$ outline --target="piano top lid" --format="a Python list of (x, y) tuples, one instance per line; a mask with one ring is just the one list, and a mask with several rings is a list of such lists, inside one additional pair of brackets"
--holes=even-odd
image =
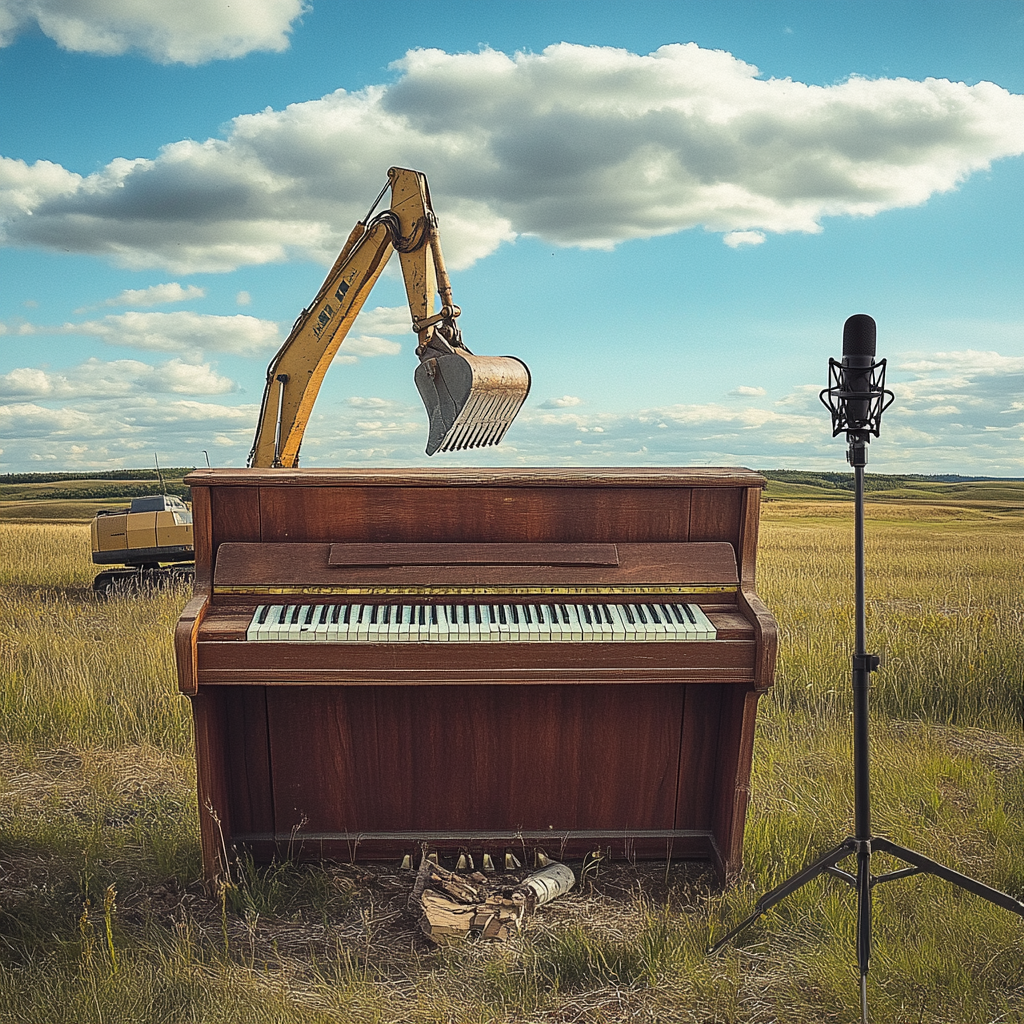
[(326, 486), (439, 487), (443, 486), (488, 487), (765, 487), (765, 478), (752, 470), (740, 467), (563, 467), (540, 468), (490, 467), (483, 468), (419, 467), (413, 468), (363, 469), (345, 468), (321, 469), (196, 469), (186, 475), (184, 483), (195, 486)]

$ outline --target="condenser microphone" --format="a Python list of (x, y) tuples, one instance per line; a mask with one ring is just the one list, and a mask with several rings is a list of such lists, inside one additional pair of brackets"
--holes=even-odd
[(865, 428), (870, 417), (872, 368), (876, 349), (876, 322), (867, 314), (855, 314), (845, 321), (843, 335), (843, 352), (841, 364), (842, 386), (842, 397), (845, 401), (845, 411), (848, 429), (856, 430)]

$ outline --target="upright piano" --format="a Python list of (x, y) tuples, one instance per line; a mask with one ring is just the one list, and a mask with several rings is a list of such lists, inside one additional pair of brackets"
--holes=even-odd
[(754, 590), (762, 477), (748, 470), (717, 468), (616, 469), (206, 470), (191, 473), (197, 583), (174, 633), (178, 679), (193, 708), (204, 868), (214, 879), (241, 848), (261, 862), (280, 856), (378, 860), (413, 853), (425, 842), (440, 852), (499, 855), (540, 847), (557, 859), (601, 849), (616, 857), (709, 859), (723, 881), (740, 870), (757, 699), (773, 682), (777, 624)]

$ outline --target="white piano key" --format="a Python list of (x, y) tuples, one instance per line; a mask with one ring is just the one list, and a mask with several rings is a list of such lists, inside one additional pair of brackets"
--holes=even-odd
[(468, 628), (468, 638), (469, 642), (477, 643), (481, 642), (482, 637), (481, 632), (482, 619), (479, 613), (480, 606), (475, 604), (463, 606)]
[(397, 642), (404, 643), (408, 643), (412, 638), (412, 634), (414, 607), (408, 604), (398, 606), (397, 613)]
[(701, 639), (709, 640), (713, 640), (717, 639), (717, 629), (699, 606), (695, 604), (688, 605), (689, 611), (693, 614), (697, 621), (697, 627), (702, 633)]
[(246, 633), (246, 637), (247, 641), (256, 641), (259, 637), (260, 627), (264, 624), (268, 607), (265, 605), (258, 605), (254, 612)]
[(627, 624), (624, 618), (620, 605), (615, 604), (605, 605), (605, 607), (611, 620), (611, 641), (625, 641), (627, 638)]
[(323, 642), (326, 638), (331, 614), (335, 606), (326, 604), (322, 604), (317, 606), (312, 627), (313, 635), (312, 639), (317, 642)]
[(690, 641), (700, 639), (700, 631), (697, 626), (694, 616), (684, 603), (672, 602), (671, 607), (677, 619), (681, 621), (678, 626), (678, 638)]
[(518, 605), (518, 612), (520, 619), (520, 640), (527, 642), (538, 642), (540, 638), (540, 630), (534, 606), (527, 604)]
[(299, 639), (306, 641), (311, 641), (315, 639), (316, 635), (316, 620), (318, 619), (322, 606), (320, 605), (304, 605), (300, 613), (300, 627)]
[[(327, 613), (323, 639), (328, 642), (335, 642), (348, 639), (346, 623), (343, 621), (346, 613), (352, 607), (347, 605), (334, 605), (326, 607)], [(318, 631), (318, 640), (320, 635)]]
[(381, 634), (382, 628), (386, 636), (386, 627), (382, 620), (382, 606), (375, 604), (365, 606), (365, 620), (366, 640), (369, 642), (380, 642)]
[(552, 618), (550, 606), (542, 604), (533, 605), (538, 621), (538, 640), (541, 642), (550, 642), (552, 638)]

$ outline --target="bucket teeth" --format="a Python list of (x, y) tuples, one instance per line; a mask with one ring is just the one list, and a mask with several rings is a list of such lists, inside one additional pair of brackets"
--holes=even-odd
[(417, 368), (415, 379), (430, 419), (430, 432), (426, 450), (429, 455), (437, 451), (458, 451), (499, 444), (525, 400), (530, 389), (530, 373), (524, 363), (513, 357), (480, 357), (460, 352), (430, 356)]

